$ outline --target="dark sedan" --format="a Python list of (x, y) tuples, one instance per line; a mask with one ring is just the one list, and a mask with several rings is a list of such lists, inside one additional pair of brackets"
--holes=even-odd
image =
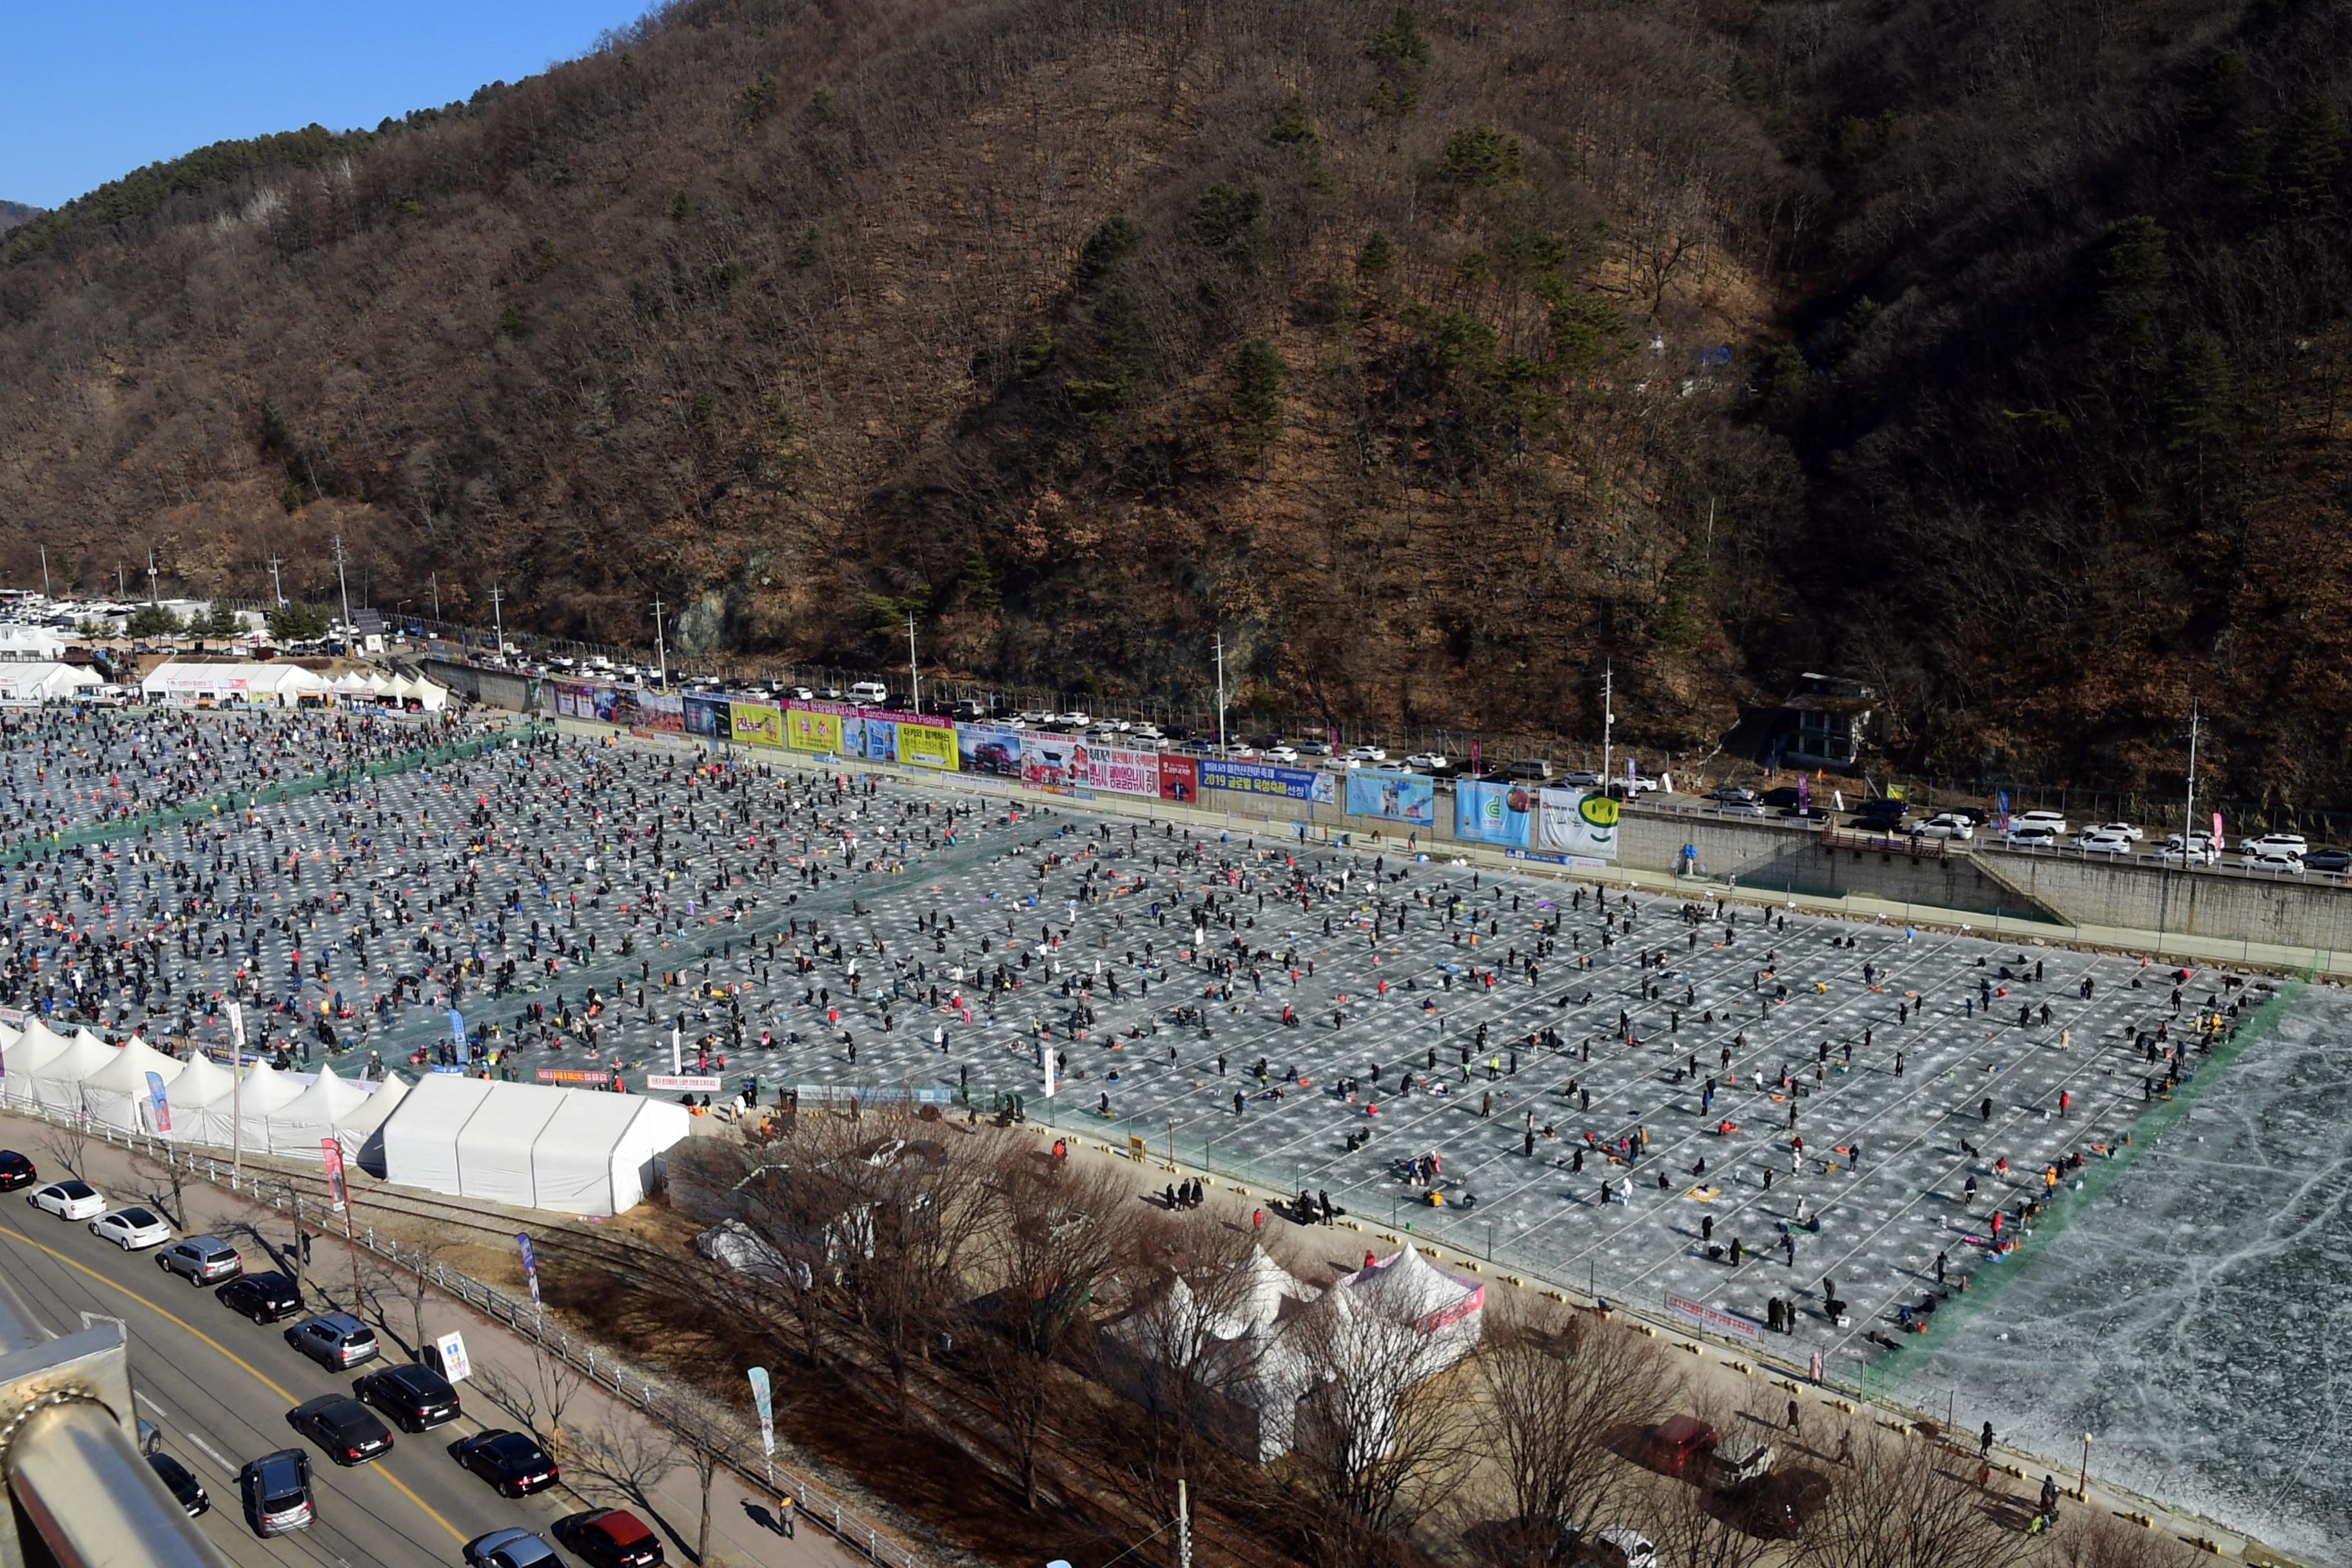
[(309, 1400), (288, 1413), (289, 1424), (312, 1439), (339, 1465), (355, 1465), (383, 1455), (394, 1447), (394, 1437), (373, 1413), (358, 1401), (346, 1396), (330, 1394)]
[(38, 1173), (34, 1162), (20, 1152), (11, 1150), (0, 1150), (0, 1192), (13, 1191), (31, 1184), (38, 1180)]
[(560, 1474), (557, 1464), (526, 1434), (505, 1429), (489, 1429), (450, 1445), (449, 1453), (464, 1467), (492, 1484), (505, 1496), (517, 1499), (554, 1486)]
[(147, 1456), (149, 1465), (190, 1517), (196, 1517), (209, 1510), (211, 1502), (208, 1493), (199, 1480), (173, 1457), (160, 1452)]
[(421, 1432), (456, 1419), (461, 1412), (458, 1395), (449, 1382), (425, 1366), (409, 1363), (386, 1368), (356, 1380), (353, 1391), (358, 1397), (393, 1419), (404, 1431)]
[(267, 1271), (257, 1274), (247, 1274), (220, 1287), (215, 1293), (221, 1304), (260, 1324), (273, 1323), (299, 1314), (304, 1310), (301, 1296), (293, 1279), (279, 1271)]

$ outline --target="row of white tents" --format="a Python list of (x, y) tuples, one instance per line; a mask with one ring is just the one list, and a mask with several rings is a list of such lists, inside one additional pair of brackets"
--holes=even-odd
[(240, 1092), (230, 1069), (200, 1054), (183, 1060), (157, 1050), (135, 1036), (119, 1047), (84, 1030), (60, 1035), (35, 1018), (19, 1026), (0, 1022), (0, 1106), (86, 1118), (92, 1127), (166, 1137), (177, 1142), (243, 1149), (282, 1158), (321, 1162), (324, 1142), (331, 1137), (354, 1160), (404, 1098), (407, 1087), (394, 1075), (379, 1084), (342, 1079), (330, 1067), (312, 1076), (280, 1072), (265, 1061), (248, 1066)]
[(604, 1216), (626, 1212), (660, 1182), (663, 1153), (690, 1132), (692, 1121), (683, 1106), (644, 1097), (432, 1073), (412, 1088), (394, 1074), (380, 1084), (348, 1080), (326, 1067), (315, 1075), (281, 1072), (264, 1060), (246, 1067), (240, 1091), (231, 1069), (200, 1054), (182, 1060), (157, 1050), (135, 1035), (119, 1047), (84, 1030), (62, 1035), (29, 1016), (20, 1026), (0, 1021), (0, 1109), (85, 1120), (93, 1127), (299, 1161), (323, 1162), (325, 1142), (334, 1141), (349, 1162), (398, 1184), (507, 1205)]
[(448, 689), (421, 676), (388, 672), (373, 667), (349, 669), (331, 679), (298, 662), (216, 658), (171, 658), (156, 666), (141, 680), (142, 695), (149, 702), (186, 704), (205, 701), (293, 707), (304, 701), (413, 706), (428, 711), (443, 710), (448, 700)]

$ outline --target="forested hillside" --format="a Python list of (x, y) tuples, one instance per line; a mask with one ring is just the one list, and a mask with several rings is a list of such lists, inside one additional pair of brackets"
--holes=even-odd
[(364, 132), (296, 132), (145, 170), (0, 240), (0, 562), (29, 571), (37, 541), (93, 586), (149, 547), (194, 592), (255, 590), (273, 549), (322, 584), (327, 533), (342, 531), (377, 605), (508, 586), (509, 618), (606, 637), (643, 637), (651, 597), (683, 605), (688, 640), (846, 661), (884, 655), (910, 613), (942, 663), (1000, 679), (1154, 694), (1198, 689), (1213, 628), (1237, 642), (1245, 698), (1286, 709), (1581, 734), (1597, 727), (1603, 660), (1637, 741), (1699, 744), (1801, 668), (1863, 674), (1892, 693), (1897, 755), (1917, 768), (2129, 784), (2178, 768), (2174, 720), (2200, 700), (2231, 789), (2312, 803), (2344, 799), (2352, 586), (2343, 468), (2352, 0), (1980, 0), (1978, 4), (1391, 0), (681, 0), (578, 62)]
[(12, 201), (0, 200), (0, 232), (5, 232), (20, 225), (37, 216), (41, 210), (27, 205)]

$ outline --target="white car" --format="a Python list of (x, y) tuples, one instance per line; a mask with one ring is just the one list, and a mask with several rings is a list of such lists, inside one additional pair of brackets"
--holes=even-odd
[(1967, 841), (1973, 838), (1974, 825), (1965, 816), (1947, 813), (1913, 824), (1909, 830), (1912, 837)]
[(1055, 721), (1055, 715), (1047, 710), (1024, 710), (1017, 715), (1017, 721), (1025, 725), (1043, 725)]
[(1411, 754), (1404, 759), (1404, 765), (1410, 769), (1433, 773), (1446, 770), (1450, 765), (1450, 759), (1444, 754), (1433, 752)]
[(1661, 788), (1660, 781), (1654, 777), (1635, 773), (1630, 781), (1630, 788), (1634, 795), (1654, 792)]
[(814, 700), (814, 691), (805, 686), (793, 686), (786, 689), (786, 695), (792, 699), (805, 701)]
[(2012, 832), (2028, 827), (2049, 827), (2053, 835), (2063, 837), (2070, 831), (2068, 823), (2062, 813), (2044, 810), (2033, 810), (2014, 815), (2011, 819)]
[(159, 1216), (144, 1207), (134, 1206), (111, 1212), (90, 1221), (89, 1226), (91, 1233), (102, 1239), (114, 1242), (125, 1252), (163, 1245), (173, 1237), (171, 1227)]
[(1163, 733), (1156, 724), (1145, 723), (1135, 726), (1132, 731), (1133, 737), (1139, 742), (1157, 742), (1164, 739)]
[(1130, 733), (1134, 729), (1132, 722), (1125, 720), (1113, 720), (1108, 721), (1105, 727), (1113, 731), (1122, 734)]
[(1286, 744), (1279, 744), (1266, 749), (1264, 754), (1267, 760), (1285, 764), (1297, 764), (1301, 760), (1300, 753), (1294, 748)]
[(2249, 849), (2242, 851), (2242, 865), (2246, 868), (2301, 874), (2305, 868), (2302, 857), (2281, 849)]
[(2268, 834), (2245, 840), (2240, 847), (2242, 854), (2276, 853), (2290, 856), (2300, 861), (2308, 852), (2307, 841), (2298, 834)]
[(68, 1180), (42, 1186), (27, 1195), (27, 1204), (68, 1220), (88, 1219), (104, 1213), (108, 1207), (108, 1201), (103, 1194), (84, 1181)]
[(2102, 824), (2088, 831), (2102, 834), (2118, 835), (2135, 843), (2142, 841), (2145, 836), (2144, 829), (2128, 823), (2115, 821)]
[(1093, 722), (1089, 715), (1082, 711), (1074, 711), (1063, 713), (1054, 718), (1053, 721), (1077, 730), (1084, 730)]
[(2063, 828), (2043, 824), (2032, 824), (2018, 822), (2013, 825), (2006, 837), (2009, 843), (2014, 846), (2028, 847), (2045, 847), (2056, 846), (2063, 831)]
[(1360, 763), (1376, 763), (1388, 761), (1388, 754), (1383, 748), (1368, 745), (1359, 745), (1349, 749), (1346, 754), (1351, 760)]
[(2116, 855), (2131, 853), (2135, 847), (2131, 839), (2119, 833), (2113, 833), (2103, 828), (2087, 831), (2077, 837), (2075, 847), (2084, 853)]
[(1762, 817), (1768, 816), (1768, 810), (1759, 800), (1729, 800), (1717, 802), (1715, 806), (1716, 812), (1720, 815), (1750, 817)]
[(849, 689), (849, 700), (865, 704), (879, 704), (885, 701), (889, 694), (887, 686), (877, 681), (863, 681), (853, 684)]
[[(2227, 846), (2209, 833), (2199, 831), (2188, 835), (2185, 843), (2190, 863), (2213, 863)], [(2165, 858), (2178, 864), (2185, 846), (2183, 835), (2175, 833), (2168, 835), (2164, 844)]]

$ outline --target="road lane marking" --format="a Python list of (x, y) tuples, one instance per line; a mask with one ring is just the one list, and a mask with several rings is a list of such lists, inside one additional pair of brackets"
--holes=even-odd
[[(134, 1397), (138, 1402), (146, 1405), (160, 1420), (166, 1421), (173, 1419), (168, 1411), (143, 1391), (134, 1389)], [(126, 1340), (129, 1335), (126, 1328)]]
[(217, 1465), (224, 1474), (233, 1480), (239, 1476), (239, 1468), (223, 1457), (193, 1428), (187, 1428), (183, 1434)]
[[(60, 1252), (12, 1227), (0, 1225), (0, 1236), (10, 1237), (38, 1250), (114, 1291), (130, 1298), (205, 1343), (287, 1402), (289, 1406), (302, 1402), (247, 1361), (192, 1323), (127, 1286), (121, 1285)], [(398, 1478), (381, 1467), (370, 1466), (370, 1469), (389, 1483), (430, 1519), (460, 1542), (469, 1539)]]

